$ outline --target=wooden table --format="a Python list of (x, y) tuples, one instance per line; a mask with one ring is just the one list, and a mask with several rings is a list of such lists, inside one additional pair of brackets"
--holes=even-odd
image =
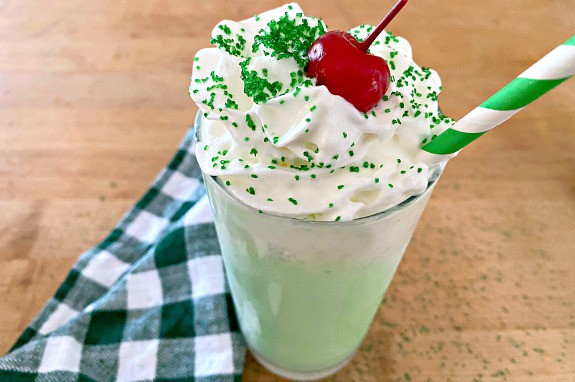
[[(186, 92), (195, 51), (208, 45), (211, 27), (222, 18), (239, 19), (282, 4), (278, 1), (243, 2), (180, 0), (79, 0), (73, 1), (0, 0), (0, 351), (5, 352), (56, 289), (79, 254), (101, 240), (167, 162), (197, 112)], [(463, 151), (449, 165), (432, 198), (364, 344), (349, 366), (328, 381), (575, 381), (575, 80), (563, 85)], [(445, 83), (440, 105), (446, 114), (458, 119), (575, 31), (574, 0), (461, 0), (456, 2), (412, 0), (390, 29), (412, 41), (417, 63), (437, 69)], [(306, 12), (323, 18), (334, 30), (377, 21), (392, 3), (372, 0), (300, 1)], [(248, 356), (244, 381), (279, 381)]]

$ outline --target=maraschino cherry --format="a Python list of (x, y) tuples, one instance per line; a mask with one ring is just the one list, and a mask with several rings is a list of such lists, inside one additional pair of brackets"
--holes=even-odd
[(368, 49), (382, 31), (404, 6), (408, 0), (399, 0), (374, 30), (361, 44), (349, 33), (342, 31), (330, 31), (318, 38), (311, 46), (308, 51), (309, 64), (307, 70), (307, 76), (317, 78), (317, 85), (325, 85), (331, 93), (341, 96), (352, 104), (360, 111), (365, 113), (375, 106), (385, 94), (390, 82), (390, 72), (387, 63), (380, 57), (367, 53)]

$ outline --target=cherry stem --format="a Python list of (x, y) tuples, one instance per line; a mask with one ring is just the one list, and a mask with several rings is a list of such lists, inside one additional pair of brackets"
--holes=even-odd
[(360, 50), (366, 52), (378, 36), (391, 21), (399, 12), (408, 1), (409, 0), (399, 0), (383, 19), (377, 26), (373, 32), (359, 45)]

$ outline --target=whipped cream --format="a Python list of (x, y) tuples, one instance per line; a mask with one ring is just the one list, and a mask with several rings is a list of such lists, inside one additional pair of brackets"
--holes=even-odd
[[(236, 198), (258, 210), (298, 218), (331, 221), (347, 221), (380, 212), (424, 191), (440, 165), (418, 161), (422, 145), (451, 126), (454, 121), (440, 114), (437, 97), (441, 90), (441, 80), (435, 71), (417, 66), (413, 61), (411, 47), (405, 39), (384, 31), (368, 51), (387, 60), (391, 74), (391, 84), (382, 100), (369, 113), (362, 113), (342, 97), (331, 94), (325, 86), (316, 86), (315, 80), (305, 76), (306, 50), (327, 28), (321, 20), (303, 15), (301, 7), (292, 3), (239, 22), (224, 20), (212, 30), (212, 41), (218, 47), (199, 50), (195, 58), (190, 90), (190, 94), (204, 116), (196, 152), (198, 161), (204, 173), (219, 178), (221, 182)], [(362, 25), (348, 31), (360, 41), (366, 38), (373, 27)]]

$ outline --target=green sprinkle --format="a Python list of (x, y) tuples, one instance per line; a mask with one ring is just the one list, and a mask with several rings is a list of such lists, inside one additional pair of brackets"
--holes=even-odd
[(231, 182), (229, 181), (227, 181), (225, 182), (226, 186), (230, 186), (231, 184)]
[(291, 197), (287, 199), (289, 200), (289, 201), (295, 205), (299, 204), (298, 203), (297, 200)]
[(256, 127), (255, 123), (252, 118), (251, 115), (247, 114), (245, 118), (247, 126), (253, 131), (257, 130), (256, 129)]
[(262, 210), (258, 210), (259, 213), (262, 214), (263, 214), (263, 211)]
[(418, 168), (417, 171), (419, 173), (423, 172), (422, 171), (422, 168)]
[(234, 101), (230, 98), (229, 97), (226, 101), (225, 106), (226, 108), (237, 109), (235, 110), (239, 109), (239, 105)]
[(257, 178), (259, 177), (255, 174), (251, 174), (251, 177), (253, 178)]
[[(251, 61), (251, 57), (248, 57), (245, 61), (240, 62), (241, 72), (240, 76), (244, 83), (244, 93), (253, 99), (255, 103), (264, 103), (271, 98), (281, 95), (283, 84), (278, 81), (273, 82), (273, 83), (262, 77), (254, 70), (249, 70), (249, 65)], [(247, 115), (246, 120), (247, 122)]]
[(375, 183), (379, 183), (380, 179), (379, 181), (379, 178), (376, 178), (374, 179)]
[(360, 170), (360, 168), (355, 166), (350, 166), (350, 169), (349, 167), (350, 172), (357, 172), (357, 174)]
[(258, 153), (256, 148), (252, 148), (250, 151), (251, 156), (252, 155), (257, 156), (257, 152)]
[(222, 30), (225, 34), (230, 34), (232, 33), (231, 29), (228, 25), (224, 24), (218, 26), (218, 29)]
[(337, 216), (335, 219), (335, 221), (339, 221), (341, 218), (341, 216)]
[(306, 118), (305, 120), (307, 123), (311, 122), (311, 119), (310, 118)]
[(333, 203), (329, 203), (329, 208), (333, 208), (334, 204)]
[(224, 34), (220, 34), (215, 37), (211, 39), (211, 43), (215, 45), (219, 48), (224, 50), (231, 55), (240, 57), (243, 56), (246, 45), (246, 40), (242, 35), (238, 34), (232, 34), (229, 26), (225, 25), (219, 25), (218, 28), (224, 32)]
[(249, 137), (245, 137), (244, 140), (246, 142), (248, 142), (250, 140)]
[(312, 112), (318, 108), (316, 107), (318, 106), (314, 105), (310, 108), (311, 113)]
[(311, 177), (311, 178), (315, 179), (317, 177), (316, 174), (312, 174)]
[(269, 21), (266, 28), (261, 29), (255, 37), (252, 49), (254, 53), (262, 49), (265, 54), (276, 58), (279, 60), (290, 57), (294, 59), (302, 69), (308, 64), (307, 50), (317, 38), (326, 33), (326, 28), (324, 23), (320, 19), (313, 28), (308, 21), (312, 18), (304, 18), (302, 14), (298, 13), (295, 17), (291, 15), (286, 14), (278, 19)]
[(247, 192), (252, 195), (255, 195), (255, 191), (253, 187), (248, 187), (250, 188), (246, 188), (246, 192)]
[(350, 150), (349, 152), (349, 156), (352, 157), (354, 156), (354, 152)]
[(348, 137), (346, 136), (348, 136), (346, 132), (343, 132), (343, 137), (346, 138)]
[(309, 101), (310, 97), (309, 99), (309, 96), (304, 96), (304, 99), (306, 102)]
[(369, 162), (365, 161), (363, 164), (364, 169), (365, 168), (368, 168), (369, 166)]
[(393, 184), (390, 183), (388, 184), (389, 188), (393, 188), (394, 187)]
[(295, 180), (298, 181), (299, 181), (300, 178), (299, 175), (295, 175)]
[(209, 150), (208, 149), (208, 145), (205, 145), (203, 149), (205, 151)]
[(344, 185), (339, 185), (337, 186), (338, 190), (342, 190), (340, 189), (344, 188)]
[(337, 154), (332, 157), (333, 160), (337, 160), (339, 157), (339, 155)]
[(271, 198), (267, 198), (267, 202), (268, 201), (272, 202), (274, 200)]

